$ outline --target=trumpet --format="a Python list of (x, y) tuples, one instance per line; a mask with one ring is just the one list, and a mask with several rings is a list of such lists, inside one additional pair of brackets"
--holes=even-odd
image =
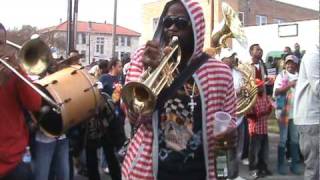
[(144, 115), (152, 113), (156, 105), (156, 101), (159, 94), (165, 87), (169, 87), (172, 83), (174, 79), (176, 72), (175, 72), (181, 60), (181, 49), (178, 44), (178, 37), (174, 36), (171, 41), (170, 46), (172, 50), (166, 55), (161, 58), (161, 62), (159, 66), (154, 69), (150, 67), (143, 73), (139, 82), (130, 82), (123, 87), (122, 92), (122, 99), (124, 103), (128, 108), (128, 111)]

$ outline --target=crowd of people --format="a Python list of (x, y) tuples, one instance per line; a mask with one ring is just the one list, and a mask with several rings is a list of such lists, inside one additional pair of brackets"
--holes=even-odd
[[(304, 175), (305, 180), (319, 180), (319, 128), (320, 106), (320, 74), (319, 45), (302, 52), (298, 43), (294, 44), (295, 52), (291, 51), (290, 47), (285, 47), (283, 59), (283, 69), (279, 71), (274, 82), (268, 75), (268, 71), (262, 58), (264, 49), (258, 44), (252, 44), (248, 50), (251, 56), (251, 61), (248, 65), (254, 75), (253, 79), (257, 89), (256, 101), (247, 113), (236, 114), (237, 99), (245, 83), (239, 64), (237, 53), (230, 48), (224, 48), (213, 58), (203, 52), (204, 40), (205, 22), (201, 6), (195, 1), (170, 0), (164, 7), (154, 37), (134, 53), (131, 58), (103, 60), (87, 71), (98, 80), (97, 84), (105, 103), (92, 117), (57, 137), (51, 137), (38, 128), (29, 128), (27, 124), (37, 127), (37, 122), (30, 112), (40, 112), (42, 103), (41, 96), (0, 63), (0, 180), (43, 180), (47, 179), (70, 180), (77, 173), (87, 176), (91, 180), (99, 180), (101, 168), (115, 180), (122, 179), (217, 179), (218, 160), (216, 156), (217, 150), (227, 150), (227, 179), (241, 180), (239, 173), (239, 163), (248, 158), (248, 173), (254, 178), (269, 176), (275, 173), (286, 175), (290, 171), (295, 175)], [(172, 37), (178, 37), (178, 42), (181, 49), (181, 61), (175, 71), (179, 72), (172, 86), (160, 93), (157, 104), (152, 112), (147, 114), (133, 110), (121, 100), (121, 89), (128, 83), (138, 81), (146, 69), (157, 67), (161, 62), (166, 46), (172, 46)], [(270, 172), (269, 157), (268, 122), (273, 111), (277, 120), (280, 132), (277, 157), (277, 172)], [(0, 23), (0, 58), (10, 63), (25, 77), (32, 81), (20, 66), (15, 55), (6, 50), (6, 30)], [(230, 115), (231, 121), (225, 132), (216, 136), (214, 132), (215, 113), (221, 111)], [(75, 50), (68, 55), (72, 59), (67, 66), (80, 64), (76, 57), (80, 54)], [(267, 87), (273, 86), (272, 94), (267, 93)], [(131, 128), (131, 134), (124, 130), (127, 126)], [(49, 74), (58, 70), (54, 69)]]

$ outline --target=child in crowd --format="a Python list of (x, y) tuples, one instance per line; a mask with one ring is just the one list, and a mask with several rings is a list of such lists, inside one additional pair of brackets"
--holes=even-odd
[(269, 149), (268, 140), (268, 132), (267, 121), (268, 117), (272, 110), (272, 106), (270, 100), (265, 92), (264, 82), (260, 79), (256, 79), (256, 83), (258, 88), (258, 93), (256, 103), (252, 109), (247, 116), (248, 117), (249, 131), (250, 138), (249, 147), (249, 165), (250, 175), (256, 178), (265, 176), (273, 174), (268, 170), (267, 165)]

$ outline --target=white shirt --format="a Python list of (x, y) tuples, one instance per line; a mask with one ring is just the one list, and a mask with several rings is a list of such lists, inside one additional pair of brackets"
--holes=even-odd
[(274, 94), (276, 89), (280, 88), (285, 84), (283, 84), (286, 78), (287, 80), (288, 78), (288, 82), (290, 82), (294, 81), (298, 79), (298, 73), (293, 74), (285, 70), (281, 71), (276, 77), (276, 81), (275, 79), (274, 85), (273, 96), (275, 96)]
[(241, 72), (235, 69), (232, 69), (232, 74), (233, 78), (234, 86), (236, 92), (239, 92), (243, 84), (243, 77)]
[[(232, 69), (232, 73), (234, 85), (235, 93), (238, 94), (236, 93), (240, 92), (241, 88), (242, 87), (244, 82), (243, 80), (243, 76), (241, 72), (235, 69)], [(242, 115), (240, 116), (238, 116), (236, 122), (236, 126), (239, 126), (240, 125), (242, 121), (244, 116)]]

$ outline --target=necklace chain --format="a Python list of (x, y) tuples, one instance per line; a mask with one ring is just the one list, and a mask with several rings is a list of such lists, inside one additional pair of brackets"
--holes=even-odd
[(190, 106), (191, 113), (193, 114), (194, 110), (194, 109), (197, 104), (194, 100), (196, 88), (196, 85), (195, 80), (192, 87), (192, 91), (190, 95), (188, 87), (185, 87), (189, 85), (188, 84), (184, 86), (185, 91), (187, 96), (191, 97), (190, 98), (190, 103), (189, 101), (188, 106)]

